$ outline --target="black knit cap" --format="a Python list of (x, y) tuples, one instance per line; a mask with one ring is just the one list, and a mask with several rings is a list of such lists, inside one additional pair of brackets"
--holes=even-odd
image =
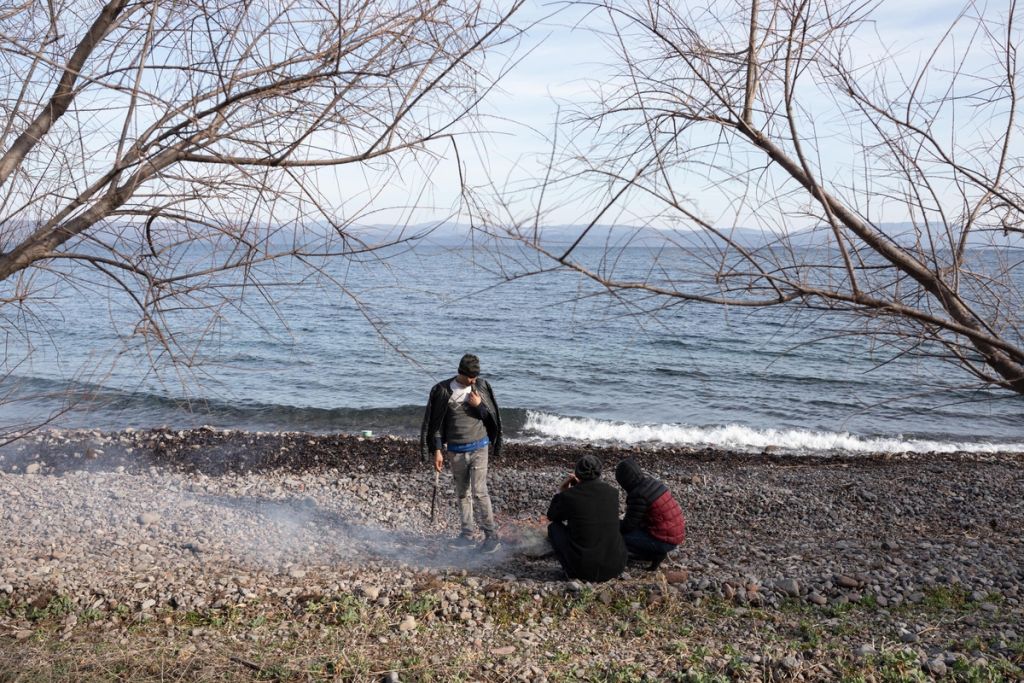
[(479, 358), (475, 355), (467, 353), (468, 354), (463, 355), (458, 366), (458, 373), (466, 377), (475, 378), (480, 374), (480, 363)]
[(602, 464), (600, 459), (593, 455), (588, 454), (581, 457), (575, 464), (575, 475), (581, 481), (587, 481), (599, 478), (601, 474)]

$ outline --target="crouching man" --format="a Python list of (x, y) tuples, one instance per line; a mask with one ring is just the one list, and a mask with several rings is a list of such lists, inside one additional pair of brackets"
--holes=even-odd
[(562, 484), (559, 492), (551, 500), (547, 514), (549, 520), (548, 535), (556, 555), (568, 577), (592, 582), (602, 582), (619, 576), (626, 567), (627, 553), (619, 530), (618, 509), (618, 490), (601, 480), (601, 461), (593, 455), (585, 455), (577, 461), (573, 473)]
[(626, 513), (620, 524), (621, 533), (630, 556), (650, 562), (649, 570), (656, 570), (671, 551), (685, 540), (685, 518), (680, 507), (665, 484), (653, 477), (645, 474), (631, 457), (618, 462), (615, 472), (616, 480), (626, 493)]

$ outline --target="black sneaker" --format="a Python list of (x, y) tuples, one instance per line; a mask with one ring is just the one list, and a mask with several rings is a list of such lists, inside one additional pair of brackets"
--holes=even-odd
[(486, 538), (479, 548), (480, 552), (489, 554), (494, 553), (500, 549), (501, 543), (497, 536), (491, 536)]
[(457, 549), (467, 549), (475, 547), (477, 543), (469, 536), (465, 535), (461, 535), (449, 542), (449, 547)]

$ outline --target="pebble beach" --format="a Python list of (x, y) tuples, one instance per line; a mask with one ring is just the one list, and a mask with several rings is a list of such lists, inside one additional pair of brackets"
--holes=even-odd
[[(971, 671), (1014, 681), (1024, 660), (1024, 459), (1020, 454), (934, 454), (815, 457), (741, 454), (702, 449), (507, 444), (501, 458), (491, 464), (490, 488), (504, 544), (492, 556), (446, 547), (458, 530), (450, 474), (441, 475), (437, 517), (429, 518), (434, 477), (411, 440), (388, 437), (199, 430), (41, 431), (3, 449), (0, 459), (0, 680), (101, 679), (122, 651), (159, 651), (177, 680), (267, 679), (302, 680), (659, 680), (834, 680), (852, 673), (881, 679), (894, 666), (926, 678), (966, 678)], [(545, 541), (543, 513), (563, 476), (583, 451), (599, 455), (609, 477), (617, 460), (630, 455), (672, 489), (687, 516), (688, 538), (656, 572), (632, 563), (623, 577), (600, 585), (566, 580)], [(151, 665), (137, 663), (130, 678), (155, 678)], [(56, 652), (66, 676), (50, 668)]]

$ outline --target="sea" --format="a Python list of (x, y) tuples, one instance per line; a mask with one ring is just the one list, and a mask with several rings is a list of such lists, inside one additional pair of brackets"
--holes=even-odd
[[(840, 314), (789, 307), (746, 308), (677, 302), (626, 292), (611, 293), (578, 274), (550, 269), (552, 264), (527, 253), (501, 254), (492, 246), (414, 244), (329, 261), (318, 271), (296, 261), (278, 262), (254, 271), (254, 281), (192, 293), (163, 313), (175, 332), (168, 351), (142, 319), (132, 298), (100, 273), (82, 264), (74, 282), (45, 272), (35, 274), (33, 306), (4, 317), (5, 365), (0, 385), (0, 431), (35, 426), (108, 430), (210, 426), (225, 429), (416, 436), (430, 386), (454, 375), (460, 355), (469, 351), (481, 357), (482, 375), (493, 385), (508, 439), (544, 443), (711, 447), (725, 450), (799, 455), (922, 452), (1024, 452), (1024, 398), (1005, 391), (980, 389), (963, 370), (926, 354), (901, 354), (878, 339), (855, 334), (860, 322)], [(615, 253), (615, 272), (643, 276), (652, 256), (644, 247), (627, 247)], [(598, 265), (608, 256), (597, 247), (582, 247), (583, 257)]]

